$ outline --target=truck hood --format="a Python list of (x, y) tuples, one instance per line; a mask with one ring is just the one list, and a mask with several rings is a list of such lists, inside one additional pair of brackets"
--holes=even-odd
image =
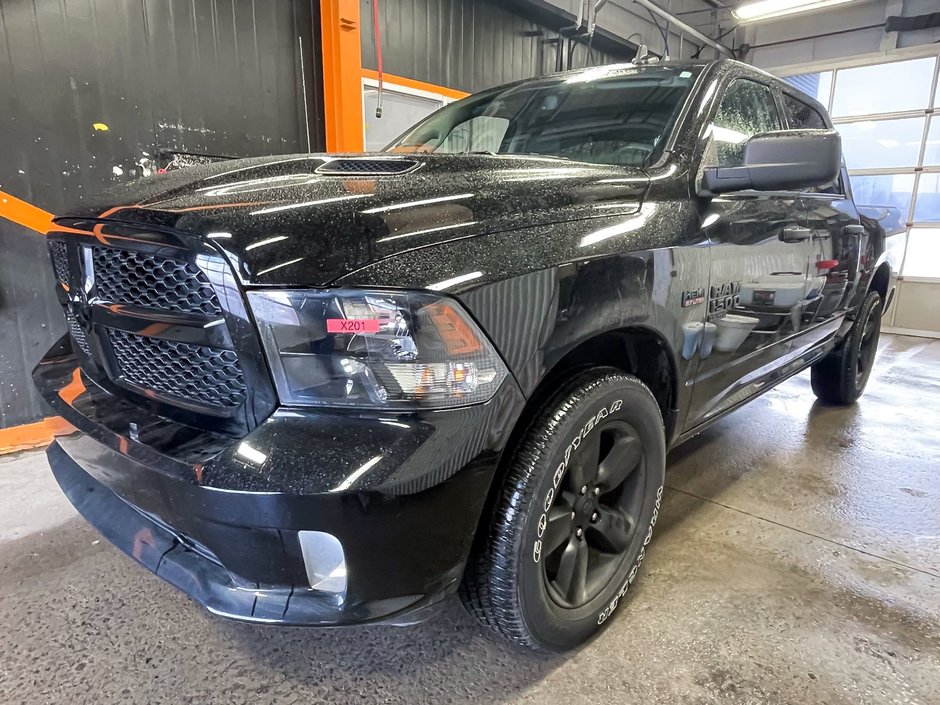
[(303, 155), (231, 161), (154, 176), (103, 194), (93, 203), (82, 204), (55, 221), (76, 227), (104, 220), (178, 232), (210, 241), (226, 253), (244, 284), (322, 286), (371, 263), (411, 250), (455, 239), (579, 219), (636, 212), (650, 180), (640, 169), (595, 165), (555, 158), (507, 155)]

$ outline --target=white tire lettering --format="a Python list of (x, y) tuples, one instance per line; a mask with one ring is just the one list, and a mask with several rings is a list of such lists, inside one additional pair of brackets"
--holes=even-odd
[(542, 544), (541, 539), (547, 527), (547, 514), (554, 500), (556, 492), (569, 466), (572, 453), (579, 447), (584, 438), (588, 434), (598, 425), (599, 421), (622, 407), (622, 400), (616, 400), (611, 405), (609, 410), (605, 407), (600, 408), (585, 424), (567, 446), (564, 453), (564, 459), (559, 464), (553, 474), (552, 485), (547, 492), (543, 502), (543, 512), (539, 517), (536, 530), (536, 539), (533, 549), (533, 563), (539, 563), (541, 558)]

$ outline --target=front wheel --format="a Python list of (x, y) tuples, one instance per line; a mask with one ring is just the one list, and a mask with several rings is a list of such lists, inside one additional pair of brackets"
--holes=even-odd
[(872, 371), (879, 342), (883, 307), (879, 292), (870, 291), (860, 307), (851, 329), (842, 344), (811, 368), (811, 385), (816, 396), (825, 403), (843, 405), (854, 403), (863, 392)]
[(510, 640), (534, 648), (556, 651), (572, 649), (596, 634), (609, 619), (637, 574), (658, 515), (663, 488), (665, 460), (665, 436), (660, 408), (650, 391), (636, 378), (610, 367), (584, 372), (561, 389), (545, 406), (513, 453), (508, 473), (496, 504), (489, 535), (469, 565), (462, 593), (465, 604), (480, 620)]

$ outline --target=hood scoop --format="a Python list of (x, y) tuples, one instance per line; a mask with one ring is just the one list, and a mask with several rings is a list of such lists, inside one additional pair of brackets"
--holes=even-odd
[(314, 171), (319, 175), (352, 176), (360, 175), (365, 176), (400, 175), (413, 171), (421, 166), (421, 162), (411, 159), (380, 157), (357, 157), (353, 158), (339, 158), (328, 161)]

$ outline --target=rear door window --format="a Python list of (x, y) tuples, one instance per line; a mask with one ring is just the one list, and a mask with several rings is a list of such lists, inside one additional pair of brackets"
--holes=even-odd
[[(789, 129), (830, 129), (820, 112), (812, 106), (789, 95), (783, 94), (783, 101), (784, 109)], [(841, 177), (832, 184), (826, 186), (807, 189), (809, 193), (844, 194)]]
[(815, 108), (799, 100), (788, 95), (784, 94), (784, 108), (787, 118), (789, 128), (794, 129), (827, 129), (828, 127), (824, 118)]

